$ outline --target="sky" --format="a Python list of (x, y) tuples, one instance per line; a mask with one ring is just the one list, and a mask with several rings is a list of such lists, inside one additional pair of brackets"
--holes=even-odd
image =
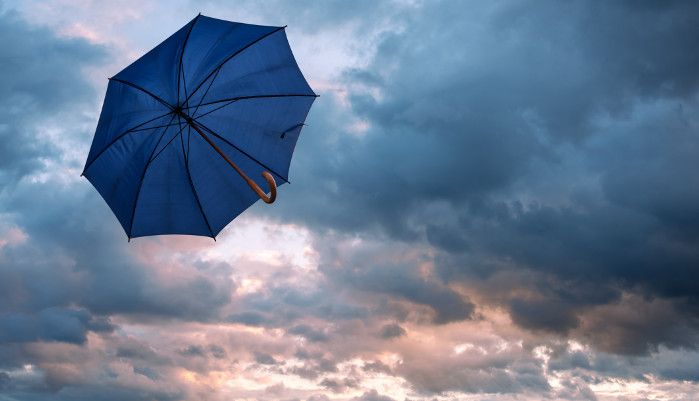
[[(209, 401), (238, 400), (360, 401), (695, 400), (699, 391), (699, 88), (699, 3), (643, 1), (310, 1), (0, 0), (0, 401), (60, 400)], [(258, 201), (213, 239), (188, 236), (143, 237), (128, 242), (115, 216), (87, 180), (80, 177), (102, 106), (108, 79), (199, 14), (240, 22), (287, 27), (286, 33), (300, 68), (319, 98), (315, 101), (298, 142), (289, 177), (272, 206)]]

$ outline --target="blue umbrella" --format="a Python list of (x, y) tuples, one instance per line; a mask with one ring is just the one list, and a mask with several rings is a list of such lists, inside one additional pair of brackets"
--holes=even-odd
[[(276, 199), (276, 181), (286, 184), (292, 154), (309, 109), (317, 96), (306, 82), (292, 54), (283, 27), (242, 24), (199, 15), (153, 49), (110, 79), (99, 121), (83, 173), (105, 200), (130, 238), (163, 234), (187, 234), (214, 237), (232, 220), (259, 199), (271, 204)], [(261, 187), (269, 187), (269, 196)]]

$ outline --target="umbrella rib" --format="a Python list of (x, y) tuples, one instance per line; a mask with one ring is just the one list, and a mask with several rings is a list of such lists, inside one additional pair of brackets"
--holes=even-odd
[(164, 100), (163, 99), (144, 88), (140, 86), (124, 80), (117, 78), (112, 77), (110, 80), (122, 83), (123, 84), (131, 87), (141, 91), (149, 95), (167, 107), (171, 110), (174, 110), (174, 107)]
[(191, 129), (189, 125), (187, 125), (187, 132), (188, 130), (187, 139), (187, 154), (186, 152), (187, 158), (189, 158), (190, 148), (191, 147), (190, 143), (191, 133)]
[[(86, 165), (83, 171), (83, 175), (92, 164), (105, 152), (120, 139), (132, 132), (138, 131), (136, 129), (144, 125), (156, 120), (167, 116), (173, 113), (170, 112), (169, 111), (168, 113), (161, 115), (139, 124), (133, 127), (128, 129), (117, 136), (106, 146)], [(156, 129), (161, 127), (153, 127), (147, 129)]]
[[(182, 140), (182, 150), (185, 161), (186, 170), (190, 185), (202, 216), (210, 232), (211, 236), (215, 239), (215, 236), (212, 229), (207, 217), (204, 211), (197, 191), (194, 185), (189, 166), (189, 162), (188, 151), (186, 154), (184, 146), (184, 141)], [(178, 115), (178, 124), (182, 125), (181, 124), (180, 118)], [(185, 124), (186, 128), (190, 125)], [(181, 139), (182, 139), (182, 135), (180, 135)]]
[[(196, 118), (200, 118), (210, 114), (223, 108), (237, 101), (238, 100), (232, 100), (207, 112), (195, 117)], [(195, 112), (196, 114), (196, 109)]]
[[(184, 128), (181, 128), (179, 132), (174, 135), (158, 152), (158, 153), (149, 160), (149, 163), (152, 163), (167, 147), (169, 145), (179, 136), (180, 136), (183, 131)], [(174, 123), (173, 126), (175, 125)]]
[(185, 160), (186, 163), (188, 156), (185, 152), (184, 144), (184, 140), (183, 129), (180, 116), (178, 114), (177, 116), (177, 123), (180, 127), (182, 132), (181, 132), (179, 136), (181, 141), (181, 145), (183, 153), (183, 156)]
[(202, 82), (198, 84), (194, 90), (190, 93), (188, 98), (184, 101), (186, 102), (190, 99), (211, 76), (231, 59), (248, 48), (269, 36), (287, 27), (285, 25), (284, 27), (280, 27), (254, 40), (242, 48), (237, 51), (226, 58), (213, 70), (206, 76)]
[[(201, 106), (205, 106), (219, 103), (239, 101), (240, 100), (244, 100), (264, 98), (273, 98), (296, 97), (319, 97), (315, 94), (275, 94), (273, 95), (259, 95), (241, 96), (223, 99), (212, 101), (206, 103), (202, 103)], [(192, 107), (185, 107), (182, 109), (188, 109)]]
[[(131, 132), (137, 132), (149, 130), (159, 128), (165, 128), (177, 125), (179, 124), (166, 124), (168, 125), (163, 125), (145, 128), (142, 128), (131, 130)], [(169, 112), (166, 116), (170, 114)]]
[[(213, 83), (218, 76), (220, 71), (220, 68), (213, 77), (210, 82), (206, 90), (202, 96), (193, 113), (191, 113), (193, 119), (196, 114), (203, 101), (208, 93)], [(189, 109), (189, 107), (186, 108)]]
[[(183, 43), (182, 50), (180, 55), (178, 73), (177, 99), (178, 104), (179, 103), (180, 97), (180, 78), (185, 84), (185, 97), (187, 96), (186, 89), (186, 82), (184, 81), (183, 58), (184, 53), (186, 49), (187, 43), (194, 26), (198, 20), (202, 13), (199, 13), (194, 19), (191, 24)], [(179, 124), (179, 117), (178, 122)]]
[(231, 146), (255, 162), (262, 167), (270, 171), (279, 177), (284, 181), (288, 183), (288, 180), (289, 179), (278, 173), (269, 167), (232, 143), (222, 136), (218, 134), (203, 124), (199, 120), (194, 119), (198, 125), (227, 144)]
[[(149, 159), (144, 168), (142, 173), (141, 178), (134, 202), (132, 210), (132, 214), (129, 229), (128, 236), (130, 240), (131, 237), (136, 209), (145, 176), (150, 165), (151, 164), (153, 155), (157, 149), (163, 137), (167, 131), (167, 129), (164, 129), (153, 150), (148, 158)], [(171, 122), (173, 121), (176, 115), (173, 115), (170, 121)]]

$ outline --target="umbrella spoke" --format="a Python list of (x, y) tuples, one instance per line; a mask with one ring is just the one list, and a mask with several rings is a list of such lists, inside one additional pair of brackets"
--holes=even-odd
[(177, 118), (178, 122), (176, 123), (180, 126), (181, 130), (179, 137), (180, 137), (181, 144), (183, 155), (185, 162), (187, 162), (188, 155), (186, 154), (185, 150), (183, 134), (182, 133), (184, 128), (183, 127), (180, 116), (178, 114)]
[(196, 115), (196, 109), (193, 115), (194, 117), (192, 118), (198, 118), (203, 117), (223, 108), (237, 101), (237, 99), (234, 99), (219, 106), (214, 109), (211, 110), (198, 116), (194, 116)]
[(125, 85), (141, 91), (149, 95), (171, 110), (174, 110), (174, 107), (160, 97), (140, 86), (124, 80), (113, 77), (109, 80), (114, 81), (121, 83)]
[[(148, 169), (151, 164), (152, 158), (159, 145), (168, 129), (166, 128), (160, 136), (148, 159), (148, 161), (145, 165), (142, 172), (141, 177), (133, 205), (131, 216), (130, 224), (128, 234), (127, 234), (130, 241), (136, 209), (143, 184), (144, 179)], [(170, 121), (171, 122), (174, 120), (175, 116), (174, 114)]]
[(186, 82), (184, 76), (183, 56), (188, 42), (189, 38), (194, 26), (198, 20), (201, 15), (202, 14), (198, 14), (191, 23), (183, 44), (179, 60), (178, 74), (177, 97), (178, 104), (180, 100), (180, 78), (183, 85), (185, 93), (185, 98), (187, 97)]
[(187, 158), (189, 158), (189, 154), (191, 145), (191, 127), (189, 126), (187, 126)]
[[(85, 167), (82, 174), (84, 174), (91, 165), (105, 152), (113, 145), (119, 140), (128, 134), (134, 132), (144, 130), (142, 131), (153, 129), (161, 128), (162, 126), (140, 129), (137, 128), (154, 121), (172, 114), (171, 112), (155, 117), (145, 122), (138, 124), (133, 127), (126, 130), (118, 135), (93, 158)], [(172, 118), (168, 124), (168, 125), (172, 122)]]
[[(202, 103), (201, 106), (213, 105), (214, 104), (228, 102), (233, 102), (241, 100), (259, 99), (268, 98), (274, 98), (297, 97), (313, 97), (315, 98), (320, 96), (313, 94), (270, 94), (268, 95), (260, 95), (240, 96), (228, 98)], [(192, 107), (183, 107), (183, 109), (188, 109)]]
[[(185, 163), (185, 168), (189, 182), (191, 188), (196, 201), (202, 216), (212, 237), (215, 241), (215, 236), (212, 229), (207, 217), (203, 209), (198, 193), (194, 184), (189, 165), (189, 143), (186, 152), (185, 151), (183, 136), (181, 131), (179, 136), (181, 137), (182, 150)], [(190, 131), (190, 127), (186, 122), (184, 126), (188, 128), (188, 133), (192, 131)], [(180, 117), (178, 114), (178, 122), (182, 127)], [(189, 141), (189, 135), (188, 137), (188, 143)]]
[(214, 75), (209, 84), (206, 90), (202, 96), (194, 111), (191, 115), (192, 115), (193, 118), (196, 114), (203, 101), (208, 93), (213, 83), (218, 76), (220, 71), (220, 68)]
[[(153, 162), (168, 146), (169, 145), (179, 136), (181, 136), (182, 130), (183, 132), (184, 127), (182, 127), (154, 156), (149, 160), (149, 164)], [(157, 150), (157, 145), (156, 148)]]
[(185, 101), (186, 103), (201, 87), (215, 72), (219, 70), (230, 60), (245, 50), (250, 47), (269, 36), (277, 32), (286, 28), (286, 26), (280, 27), (254, 40), (242, 48), (237, 51), (226, 58), (207, 75), (202, 82), (198, 84)]
[(178, 124), (168, 124), (166, 125), (161, 125), (152, 127), (142, 128), (131, 130), (131, 132), (137, 132), (155, 129), (160, 128), (165, 128), (175, 126)]

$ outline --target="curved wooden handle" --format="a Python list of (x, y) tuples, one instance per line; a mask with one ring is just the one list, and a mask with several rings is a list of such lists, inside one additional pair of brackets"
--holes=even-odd
[(252, 179), (245, 177), (248, 184), (265, 203), (270, 204), (274, 202), (276, 198), (277, 192), (277, 185), (275, 180), (273, 176), (267, 171), (263, 171), (262, 175), (268, 183), (270, 193), (269, 197)]

